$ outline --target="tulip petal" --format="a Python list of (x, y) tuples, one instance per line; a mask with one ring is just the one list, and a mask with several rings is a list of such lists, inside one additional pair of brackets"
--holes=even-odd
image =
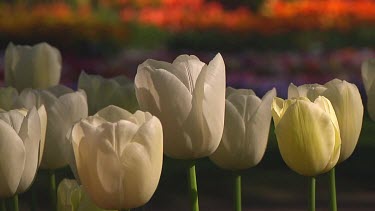
[[(273, 89), (267, 92), (262, 99), (262, 101), (257, 105), (251, 97), (251, 94), (248, 98), (248, 108), (253, 107), (257, 108), (255, 112), (251, 112), (251, 109), (248, 109), (249, 113), (248, 112), (249, 117), (244, 119), (246, 127), (246, 134), (245, 139), (248, 140), (243, 148), (249, 149), (245, 151), (246, 154), (242, 157), (246, 157), (247, 168), (257, 165), (261, 160), (265, 152), (268, 140), (270, 124), (271, 120), (271, 104), (273, 99), (276, 95), (276, 91), (274, 87)], [(243, 150), (240, 151), (244, 152)]]
[(209, 64), (208, 66), (203, 67), (201, 72), (196, 82), (196, 86), (194, 90), (192, 103), (193, 107), (190, 113), (189, 120), (185, 123), (185, 127), (191, 136), (192, 150), (188, 158), (198, 158), (207, 156), (213, 153), (217, 148), (220, 142), (222, 136), (224, 124), (225, 102), (225, 65), (223, 59), (220, 54), (217, 54)]
[(363, 116), (363, 109), (362, 100), (358, 88), (353, 84), (347, 82), (336, 79), (325, 84), (327, 90), (322, 94), (327, 97), (331, 102), (336, 114), (340, 130), (340, 134), (342, 143), (340, 155), (339, 162), (346, 160), (353, 152), (357, 144), (362, 126)]
[(110, 105), (102, 109), (95, 114), (95, 116), (99, 116), (106, 120), (107, 121), (114, 123), (117, 122), (122, 119), (127, 119), (131, 117), (132, 115), (131, 113), (123, 109), (113, 105)]
[(361, 70), (363, 82), (366, 91), (368, 95), (371, 93), (371, 88), (374, 84), (375, 76), (374, 72), (375, 70), (375, 59), (369, 59), (362, 63)]
[[(158, 184), (161, 173), (163, 156), (163, 141), (162, 126), (160, 122), (156, 117), (153, 117), (141, 126), (130, 143), (124, 149), (121, 154), (121, 162), (123, 167), (123, 171), (125, 175), (123, 182), (124, 185), (122, 190), (124, 193), (127, 200), (123, 202), (122, 207), (138, 207), (148, 202), (155, 191)], [(124, 129), (126, 125), (122, 126), (123, 122), (120, 122), (118, 128), (119, 132)], [(121, 138), (125, 136), (117, 136)]]
[(26, 155), (25, 167), (16, 193), (22, 193), (26, 191), (32, 183), (36, 174), (38, 166), (39, 160), (39, 150), (41, 139), (41, 128), (40, 119), (37, 111), (34, 106), (28, 113), (24, 119), (20, 130), (19, 135), (23, 141), (25, 149)]
[(323, 172), (330, 160), (334, 150), (336, 138), (335, 135), (335, 130), (329, 115), (318, 106), (310, 102), (300, 100), (290, 105), (277, 125), (275, 130), (281, 155), (288, 166), (295, 171), (306, 176), (314, 176)]
[(240, 169), (241, 164), (238, 163), (243, 160), (239, 159), (238, 152), (243, 151), (242, 147), (245, 140), (245, 124), (241, 115), (238, 111), (236, 107), (228, 100), (226, 100), (225, 115), (224, 129), (222, 139), (216, 151), (211, 155), (210, 154), (210, 159), (217, 165), (222, 168), (231, 170)]
[[(185, 122), (191, 110), (191, 99), (193, 98), (185, 86), (176, 76), (165, 70), (159, 69), (155, 70), (142, 68), (143, 69), (138, 68), (137, 74), (135, 78), (136, 92), (137, 98), (140, 104), (141, 109), (146, 110), (158, 117), (163, 123), (163, 128), (170, 133), (164, 133), (164, 151), (168, 156), (175, 157), (184, 154), (190, 153), (189, 149), (191, 144), (183, 135), (184, 131), (181, 127)], [(174, 132), (176, 131), (182, 131), (180, 132)]]
[(0, 119), (0, 152), (1, 156), (6, 159), (0, 159), (0, 198), (4, 198), (12, 196), (16, 191), (20, 181), (25, 165), (25, 161), (26, 157), (25, 148), (22, 141), (12, 127), (5, 122)]
[(41, 134), (41, 138), (39, 150), (39, 154), (38, 167), (40, 166), (42, 159), (44, 151), (45, 141), (46, 137), (47, 125), (47, 115), (46, 110), (44, 106), (45, 105), (43, 105), (38, 108), (38, 112), (40, 120)]
[[(201, 62), (196, 56), (192, 55), (179, 55), (173, 62), (174, 67), (171, 72), (173, 71), (173, 74), (181, 80), (190, 91), (191, 93), (195, 87), (196, 81), (205, 63)], [(184, 77), (180, 76), (184, 74)]]

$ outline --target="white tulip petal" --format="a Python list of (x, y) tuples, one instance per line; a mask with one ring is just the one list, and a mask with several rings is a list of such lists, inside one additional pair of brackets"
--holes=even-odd
[(44, 151), (45, 141), (46, 137), (47, 125), (47, 115), (46, 110), (44, 106), (45, 105), (43, 105), (38, 108), (38, 112), (40, 120), (41, 136), (39, 151), (39, 155), (38, 166), (39, 167), (41, 163)]
[(237, 109), (230, 101), (226, 100), (224, 129), (222, 139), (216, 151), (209, 157), (215, 164), (224, 169), (234, 170), (238, 168), (241, 168), (239, 162), (241, 162), (238, 153), (243, 151), (243, 147), (245, 140), (245, 124), (243, 120), (242, 116)]
[[(155, 93), (153, 99), (157, 99), (160, 101), (156, 101), (157, 106), (160, 110), (160, 112), (153, 113), (163, 122), (163, 127), (167, 131), (171, 131), (171, 133), (166, 133), (164, 139), (164, 152), (169, 156), (173, 157), (182, 153), (186, 153), (186, 146), (191, 144), (190, 141), (181, 136), (181, 132), (176, 131), (184, 131), (181, 127), (185, 122), (191, 109), (191, 95), (183, 84), (172, 74), (164, 70), (156, 70), (151, 72), (150, 73), (150, 81), (152, 84), (149, 88), (149, 93)], [(151, 112), (155, 111), (154, 107), (143, 107), (143, 109)], [(136, 87), (137, 85), (137, 76), (139, 81), (145, 74), (140, 74), (138, 73), (136, 77)], [(143, 91), (137, 88), (137, 99), (139, 91)], [(140, 101), (140, 105), (142, 109), (143, 103)]]
[(192, 141), (192, 149), (194, 149), (192, 153), (193, 158), (205, 157), (213, 153), (219, 145), (222, 135), (224, 124), (225, 102), (225, 65), (223, 59), (220, 54), (217, 54), (209, 64), (203, 68), (197, 80), (195, 89), (194, 90), (192, 103), (193, 107), (191, 113), (192, 119), (186, 127), (191, 127)]
[(362, 126), (363, 116), (363, 109), (362, 100), (358, 88), (353, 84), (343, 81), (337, 79), (329, 82), (325, 84), (327, 90), (322, 94), (329, 99), (335, 111), (337, 118), (340, 130), (340, 134), (342, 143), (340, 155), (339, 162), (346, 160), (353, 152), (357, 144)]
[(123, 109), (113, 105), (110, 105), (106, 107), (97, 112), (95, 115), (101, 117), (107, 121), (114, 123), (117, 122), (122, 119), (129, 119), (132, 115), (131, 113)]
[(35, 107), (29, 111), (27, 115), (24, 119), (20, 130), (19, 135), (23, 141), (25, 148), (26, 156), (25, 167), (21, 179), (20, 183), (17, 190), (17, 193), (21, 193), (26, 191), (32, 183), (36, 174), (38, 166), (39, 160), (39, 150), (41, 138), (41, 128), (40, 119), (37, 111)]
[(369, 59), (362, 63), (361, 70), (363, 82), (366, 91), (368, 95), (374, 92), (371, 92), (371, 88), (374, 84), (375, 76), (375, 59)]
[(24, 144), (12, 127), (5, 122), (0, 119), (0, 153), (2, 157), (7, 159), (0, 159), (0, 198), (6, 198), (12, 196), (16, 193), (17, 188), (21, 179), (22, 174), (24, 170), (26, 156)]

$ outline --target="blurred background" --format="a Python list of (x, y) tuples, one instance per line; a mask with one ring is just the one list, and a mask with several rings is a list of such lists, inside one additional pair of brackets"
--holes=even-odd
[[(227, 85), (239, 88), (251, 88), (261, 96), (272, 87), (276, 87), (280, 97), (286, 98), (288, 85), (292, 82), (298, 85), (306, 83), (324, 83), (334, 78), (342, 79), (356, 84), (361, 92), (364, 105), (366, 105), (366, 97), (360, 75), (361, 64), (364, 60), (375, 56), (375, 1), (371, 0), (33, 0), (0, 0), (0, 78), (3, 85), (4, 59), (4, 51), (9, 42), (32, 45), (44, 41), (60, 49), (63, 57), (63, 69), (61, 83), (71, 87), (76, 87), (79, 74), (83, 70), (92, 74), (98, 74), (108, 77), (119, 75), (125, 75), (133, 79), (139, 64), (149, 58), (172, 62), (179, 54), (194, 54), (207, 63), (220, 51), (226, 63)], [(269, 146), (262, 162), (256, 167), (244, 172), (243, 183), (243, 210), (304, 210), (307, 205), (307, 180), (288, 169), (282, 160), (278, 151), (277, 144), (271, 124)], [(375, 176), (373, 151), (375, 150), (375, 123), (370, 121), (365, 112), (363, 127), (358, 146), (352, 157), (337, 167), (337, 183), (338, 205), (340, 210), (375, 210)], [(202, 210), (230, 210), (232, 206), (230, 172), (221, 171), (206, 159), (203, 159), (197, 167), (198, 185)], [(158, 189), (151, 201), (142, 210), (188, 210), (187, 187), (184, 168), (178, 165), (176, 161), (166, 158), (162, 176)], [(317, 181), (317, 210), (328, 210), (329, 205), (328, 184), (328, 176), (322, 174)], [(42, 171), (35, 184), (43, 195), (43, 186), (40, 181), (46, 176)], [(59, 177), (72, 176), (67, 169), (62, 169)], [(39, 197), (40, 204), (49, 203)], [(22, 198), (28, 199), (27, 192)]]

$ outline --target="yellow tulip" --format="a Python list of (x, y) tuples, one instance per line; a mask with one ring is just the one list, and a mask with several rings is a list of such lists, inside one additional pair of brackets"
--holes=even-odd
[(57, 190), (57, 211), (107, 211), (97, 207), (88, 196), (86, 192), (84, 190), (81, 185), (80, 185), (74, 180), (67, 179), (63, 179), (60, 183)]
[(160, 178), (163, 158), (163, 137), (162, 126), (158, 118), (154, 117), (150, 113), (138, 111), (132, 114), (116, 106), (108, 106), (100, 111), (95, 115), (82, 120), (75, 124), (72, 129), (70, 138), (73, 148), (75, 163), (78, 173), (80, 181), (90, 197), (98, 207), (106, 209), (125, 209), (138, 207), (146, 203), (151, 197), (155, 191)]
[(142, 110), (148, 111), (159, 118), (163, 125), (164, 135), (164, 151), (167, 156), (179, 159), (195, 159), (211, 155), (217, 149), (222, 135), (224, 123), (225, 101), (225, 65), (223, 59), (218, 53), (208, 65), (202, 62), (195, 56), (182, 55), (178, 57), (171, 63), (164, 62), (150, 59), (139, 65), (135, 79), (136, 94), (139, 105)]
[(5, 54), (5, 81), (7, 85), (15, 87), (19, 92), (26, 88), (46, 88), (59, 84), (61, 73), (61, 55), (58, 49), (55, 48), (46, 43), (42, 43), (32, 46), (27, 46), (13, 45), (11, 42), (6, 49)]
[(137, 100), (135, 95), (134, 84), (128, 79), (124, 76), (119, 76), (110, 79), (106, 79), (99, 75), (89, 75), (84, 72), (81, 72), (78, 83), (78, 88), (85, 90), (87, 97), (88, 104), (89, 110), (89, 116), (94, 114), (101, 109), (109, 105), (115, 105), (127, 110), (131, 112), (135, 112), (138, 108)]
[(263, 157), (267, 144), (271, 118), (271, 104), (273, 99), (276, 95), (276, 90), (274, 89), (266, 93), (266, 94), (262, 99), (258, 98), (252, 90), (239, 89), (237, 90), (229, 87), (226, 91), (226, 98), (225, 117), (223, 137), (218, 148), (209, 158), (217, 165), (222, 168), (230, 170), (238, 170), (252, 167), (258, 164)]
[(316, 99), (318, 95), (324, 96), (330, 101), (335, 111), (340, 130), (340, 135), (342, 143), (339, 162), (346, 160), (353, 152), (357, 144), (362, 126), (363, 116), (363, 106), (361, 96), (356, 85), (338, 79), (334, 79), (323, 85), (315, 84), (307, 84), (297, 88), (292, 83), (289, 87), (288, 94), (288, 98), (297, 97), (297, 96), (308, 97), (312, 101)]
[(10, 197), (15, 194), (25, 192), (32, 183), (36, 174), (38, 168), (41, 162), (43, 152), (44, 142), (42, 131), (42, 121), (46, 122), (44, 106), (40, 106), (39, 113), (34, 106), (30, 111), (24, 110), (11, 110), (7, 112), (0, 112), (0, 173), (1, 177), (0, 182), (0, 198)]
[(286, 164), (293, 170), (302, 175), (307, 176), (315, 176), (328, 171), (334, 167), (339, 159), (341, 142), (340, 132), (335, 112), (329, 100), (325, 97), (319, 96), (313, 103), (307, 98), (303, 97), (285, 100), (279, 98), (275, 98), (272, 105), (272, 113), (275, 126), (275, 131), (281, 155)]

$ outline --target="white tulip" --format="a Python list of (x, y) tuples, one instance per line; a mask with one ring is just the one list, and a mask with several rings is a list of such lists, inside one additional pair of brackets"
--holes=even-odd
[(73, 147), (76, 167), (82, 185), (95, 204), (104, 209), (125, 209), (138, 207), (146, 203), (151, 197), (155, 191), (160, 178), (163, 158), (163, 133), (160, 121), (149, 113), (138, 111), (132, 114), (116, 106), (108, 106), (100, 111), (95, 115), (82, 120), (74, 125), (72, 129), (70, 139)]
[(60, 80), (61, 70), (61, 55), (58, 49), (55, 48), (46, 43), (42, 43), (32, 46), (26, 46), (14, 45), (10, 42), (5, 52), (5, 71), (4, 75), (6, 84), (15, 87), (20, 91), (26, 88), (47, 88), (58, 84)]
[[(1, 112), (0, 115), (0, 173), (1, 177), (0, 182), (0, 198), (10, 197), (15, 194), (25, 192), (29, 187), (33, 181), (42, 158), (44, 143), (41, 132), (41, 122), (46, 121), (46, 116), (40, 115), (34, 106), (30, 111), (24, 110), (11, 110), (7, 112)], [(40, 112), (45, 114), (44, 106), (40, 106)]]
[(66, 139), (66, 135), (73, 124), (83, 118), (87, 117), (88, 113), (85, 91), (81, 90), (75, 92), (71, 89), (61, 85), (59, 85), (45, 90), (40, 90), (26, 89), (21, 92), (17, 101), (17, 105), (20, 107), (24, 107), (29, 108), (35, 105), (38, 106), (42, 104), (45, 105), (48, 117), (45, 149), (43, 159), (41, 164), (41, 168), (46, 169), (55, 169), (66, 166), (68, 162), (65, 155), (66, 148), (70, 147)]
[(225, 65), (221, 55), (217, 54), (211, 62), (207, 65), (199, 60), (196, 56), (181, 55), (174, 60), (172, 64), (167, 62), (152, 60), (150, 59), (139, 65), (135, 79), (136, 95), (141, 109), (150, 112), (159, 118), (163, 125), (164, 135), (164, 151), (167, 156), (180, 159), (193, 159), (208, 156), (216, 150), (220, 142), (223, 130), (224, 123), (225, 101)]
[(119, 76), (110, 79), (106, 79), (99, 75), (89, 75), (84, 72), (81, 72), (78, 83), (78, 88), (85, 90), (87, 97), (88, 104), (89, 110), (89, 116), (94, 114), (101, 109), (109, 105), (115, 105), (125, 109), (131, 112), (135, 112), (137, 110), (138, 106), (137, 100), (135, 95), (134, 84), (128, 79), (124, 76)]
[(239, 170), (252, 167), (258, 164), (263, 157), (267, 144), (271, 119), (271, 104), (273, 99), (276, 95), (276, 90), (274, 89), (266, 93), (266, 95), (261, 99), (251, 90), (240, 89), (236, 90), (229, 87), (227, 91), (224, 128), (223, 136), (219, 146), (215, 152), (209, 158), (217, 165), (222, 168), (230, 170)]

